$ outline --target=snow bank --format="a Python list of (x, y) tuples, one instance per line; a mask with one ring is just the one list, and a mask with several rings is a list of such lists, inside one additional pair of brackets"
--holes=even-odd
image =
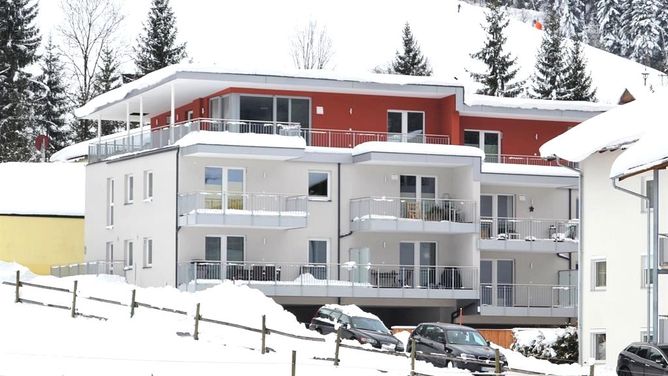
[(42, 215), (83, 216), (85, 204), (85, 165), (81, 163), (32, 163), (11, 162), (0, 164), (0, 214)]
[(374, 319), (381, 321), (376, 315), (367, 312), (363, 310), (356, 305), (352, 304), (348, 305), (328, 304), (325, 307), (333, 310), (336, 309), (347, 315), (351, 317), (360, 317)]

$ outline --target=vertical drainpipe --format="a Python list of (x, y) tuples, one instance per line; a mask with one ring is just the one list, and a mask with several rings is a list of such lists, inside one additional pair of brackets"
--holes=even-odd
[[(100, 159), (101, 149), (102, 149), (101, 142), (101, 131), (102, 133), (101, 127), (102, 129), (101, 122), (101, 115), (98, 115), (97, 118), (97, 158)], [(89, 155), (89, 159), (90, 161), (90, 157)]]
[(143, 134), (144, 130), (143, 105), (143, 96), (139, 96), (139, 117), (140, 137), (140, 148), (144, 147), (143, 146)]
[(653, 264), (652, 275), (653, 309), (652, 313), (653, 335), (653, 344), (659, 344), (659, 331), (658, 298), (659, 298), (658, 291), (659, 287), (658, 278), (659, 252), (659, 170), (655, 169), (653, 172), (653, 190), (652, 194), (653, 206), (653, 231), (652, 235), (653, 241)]
[(178, 271), (179, 267), (178, 246), (178, 242), (179, 222), (178, 224), (179, 216), (179, 157), (180, 147), (177, 147), (176, 151), (175, 162), (175, 201), (175, 237), (174, 241), (175, 257), (175, 286), (178, 290)]
[(174, 84), (173, 82), (170, 86), (170, 125), (169, 123), (170, 129), (169, 133), (170, 137), (169, 139), (170, 141), (170, 145), (174, 143), (175, 141), (174, 136), (175, 114), (175, 89)]
[[(337, 163), (337, 280), (340, 280), (341, 264), (341, 163)], [(340, 304), (340, 297), (339, 302)]]
[[(126, 129), (127, 145), (129, 148), (130, 144), (130, 106), (129, 102), (130, 101), (126, 102)], [(129, 149), (128, 149), (129, 152), (133, 151)]]

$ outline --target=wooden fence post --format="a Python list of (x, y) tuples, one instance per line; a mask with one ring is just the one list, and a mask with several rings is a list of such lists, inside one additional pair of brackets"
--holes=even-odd
[(198, 340), (199, 338), (199, 332), (198, 334), (200, 315), (200, 303), (197, 303), (196, 308), (195, 320), (195, 324), (194, 335), (193, 334), (194, 340)]
[(410, 339), (411, 343), (411, 371), (410, 375), (413, 376), (415, 373), (415, 369), (416, 349), (416, 342), (414, 338), (412, 338)]
[(19, 291), (20, 287), (20, 272), (18, 269), (16, 272), (15, 299), (15, 303), (19, 303), (20, 301), (20, 295)]
[(337, 330), (336, 345), (335, 350), (334, 365), (337, 366), (339, 365), (339, 351), (341, 340), (341, 326), (339, 326), (339, 328)]
[(498, 348), (496, 348), (495, 351), (495, 372), (497, 375), (501, 373), (500, 356), (500, 352)]
[(262, 328), (261, 349), (261, 353), (264, 354), (265, 354), (266, 350), (266, 315), (262, 315)]
[(130, 317), (132, 318), (134, 315), (136, 304), (136, 289), (133, 289), (132, 292), (131, 302), (131, 306)]
[(73, 292), (72, 304), (71, 313), (71, 317), (74, 318), (76, 317), (76, 305), (77, 289), (78, 281), (76, 280), (74, 281)]
[(296, 350), (292, 350), (292, 361), (291, 376), (295, 376), (296, 374)]

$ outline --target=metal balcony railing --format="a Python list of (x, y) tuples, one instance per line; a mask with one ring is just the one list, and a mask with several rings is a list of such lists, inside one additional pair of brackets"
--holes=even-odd
[(571, 308), (576, 306), (577, 302), (577, 287), (570, 285), (553, 285), (531, 284), (481, 284), (480, 299), (482, 306), (507, 307), (536, 308)]
[(245, 262), (232, 262), (198, 260), (178, 264), (178, 285), (213, 283), (227, 279), (244, 282), (248, 284), (268, 284), (280, 286), (330, 286), (364, 288), (426, 289), (447, 290), (478, 290), (478, 267), (458, 266), (424, 266), (377, 264), (348, 262), (340, 264), (312, 263)]
[[(496, 154), (485, 154), (485, 163), (517, 164), (523, 165), (542, 166), (559, 166), (556, 160), (546, 160), (539, 156), (531, 155)], [(578, 164), (573, 162), (563, 161), (561, 163), (574, 168), (578, 168)]]
[(442, 199), (418, 199), (387, 197), (364, 197), (350, 200), (350, 220), (354, 222), (378, 219), (385, 220), (391, 220), (408, 219), (439, 222), (444, 221), (463, 223), (474, 223), (476, 220), (476, 202), (472, 200)]
[(537, 240), (566, 241), (577, 240), (578, 232), (578, 221), (574, 220), (535, 219), (517, 218), (511, 218), (481, 217), (480, 221), (481, 231), (481, 239), (516, 240), (536, 241)]
[(94, 275), (105, 274), (125, 276), (126, 270), (125, 261), (119, 260), (113, 261), (91, 261), (87, 262), (61, 265), (55, 265), (50, 267), (50, 275), (58, 277), (65, 277), (77, 275)]
[(307, 210), (308, 200), (306, 195), (294, 195), (263, 193), (219, 192), (198, 191), (179, 195), (178, 203), (179, 203), (178, 211), (179, 215), (186, 215), (194, 212), (201, 213), (217, 214), (262, 215), (267, 216), (271, 215), (278, 216), (307, 216)]
[(344, 148), (352, 148), (362, 143), (375, 141), (380, 142), (397, 142), (412, 143), (435, 144), (446, 145), (450, 144), (450, 139), (448, 135), (439, 135), (416, 133), (396, 133), (358, 130), (338, 130), (305, 128), (301, 130), (302, 137), (306, 140), (308, 146)]
[(168, 126), (157, 128), (147, 128), (143, 131), (135, 129), (130, 132), (120, 132), (112, 137), (107, 136), (99, 142), (94, 139), (89, 145), (89, 161), (94, 162), (116, 155), (169, 146), (191, 132), (198, 131), (268, 134), (300, 137), (300, 123), (228, 119), (219, 119), (199, 118), (193, 120), (176, 123), (173, 128)]

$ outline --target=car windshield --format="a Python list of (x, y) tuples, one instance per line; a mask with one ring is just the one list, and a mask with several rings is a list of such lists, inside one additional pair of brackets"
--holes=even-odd
[(487, 346), (487, 342), (478, 332), (470, 330), (446, 330), (447, 341), (449, 344), (462, 345)]
[(358, 329), (375, 331), (380, 333), (389, 334), (389, 329), (387, 329), (381, 321), (374, 319), (362, 317), (352, 317), (352, 327)]
[(668, 354), (668, 345), (662, 345), (658, 347), (665, 353), (663, 354)]

